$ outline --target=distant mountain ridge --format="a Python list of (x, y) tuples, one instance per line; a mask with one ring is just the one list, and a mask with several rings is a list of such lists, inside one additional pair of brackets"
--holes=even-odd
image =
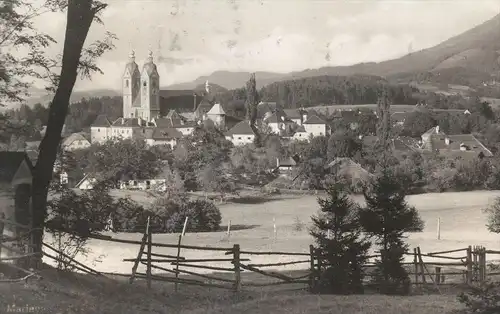
[[(482, 84), (486, 81), (496, 79), (500, 82), (500, 13), (491, 19), (463, 33), (453, 37), (433, 47), (414, 52), (397, 59), (380, 62), (374, 62), (362, 63), (349, 66), (324, 67), (316, 69), (309, 69), (288, 73), (281, 73), (256, 71), (257, 88), (261, 88), (275, 82), (319, 76), (351, 76), (356, 74), (378, 76), (382, 77), (394, 82), (410, 82), (414, 81), (444, 84), (460, 84), (468, 86)], [(192, 90), (202, 88), (207, 80), (211, 85), (228, 90), (244, 87), (250, 76), (250, 72), (216, 71), (209, 75), (199, 77), (193, 81), (171, 85), (161, 89), (171, 89)], [(105, 90), (96, 90), (94, 91), (75, 91), (72, 96), (72, 102), (77, 101), (83, 97), (119, 96), (121, 91)], [(51, 96), (44, 97), (32, 97), (31, 104), (50, 100)]]

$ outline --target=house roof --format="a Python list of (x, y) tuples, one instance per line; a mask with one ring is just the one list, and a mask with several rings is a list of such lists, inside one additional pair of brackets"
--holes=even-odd
[(282, 121), (276, 112), (274, 113), (272, 113), (269, 117), (265, 118), (265, 122), (268, 123), (278, 123), (283, 122), (283, 119)]
[(248, 120), (244, 120), (238, 123), (225, 134), (229, 136), (234, 135), (254, 135), (254, 133), (251, 127), (250, 128), (250, 123)]
[(165, 118), (172, 119), (182, 119), (182, 117), (175, 109), (171, 109), (165, 117)]
[(306, 122), (305, 120), (304, 124), (326, 124), (326, 122), (322, 119), (316, 115), (314, 114), (309, 116), (308, 115)]
[[(485, 157), (489, 157), (493, 156), (492, 152), (481, 143), (475, 136), (471, 134), (449, 135), (433, 134), (430, 139), (431, 141), (431, 146), (433, 150), (439, 150), (440, 152), (451, 156), (451, 152), (456, 152), (453, 154), (466, 154), (472, 152), (476, 154), (483, 153)], [(449, 138), (449, 144), (446, 144), (446, 139)], [(461, 147), (465, 147), (465, 151), (461, 150)]]
[(32, 172), (33, 168), (33, 165), (27, 154), (24, 152), (20, 152), (4, 151), (0, 153), (0, 180), (4, 182), (12, 182), (16, 173), (24, 160)]
[(370, 173), (359, 164), (353, 161), (352, 159), (344, 157), (340, 157), (335, 159), (326, 166), (326, 168), (332, 168), (334, 167), (339, 169), (337, 173), (347, 175), (352, 178), (362, 178), (362, 177), (366, 178), (372, 176)]
[(428, 130), (423, 134), (422, 133), (422, 137), (426, 137), (435, 134), (445, 135), (445, 134), (439, 126), (434, 126), (436, 127), (433, 127)]
[(92, 124), (91, 127), (110, 127), (112, 123), (110, 121), (107, 117), (106, 115), (98, 115)]
[(96, 179), (94, 178), (92, 178), (88, 175), (90, 174), (86, 174), (75, 186), (75, 188), (79, 188), (85, 181), (89, 181), (89, 183), (92, 183), (93, 180), (95, 183)]
[(146, 125), (146, 121), (139, 118), (119, 118), (113, 122), (112, 126), (115, 127), (137, 127), (144, 126)]
[(263, 119), (268, 112), (273, 113), (277, 111), (278, 109), (277, 103), (275, 102), (260, 102), (257, 106), (257, 118), (259, 119)]
[(298, 162), (293, 158), (291, 157), (287, 157), (289, 158), (279, 159), (278, 162), (280, 167), (283, 166), (288, 167), (292, 166), (296, 166)]
[(220, 103), (217, 103), (212, 106), (212, 107), (207, 113), (207, 114), (212, 115), (224, 115), (226, 114)]
[(183, 134), (174, 128), (155, 128), (152, 134), (152, 139), (155, 140), (166, 140), (182, 138)]
[(391, 120), (399, 122), (404, 122), (404, 121), (408, 115), (408, 112), (395, 112), (390, 116)]
[(301, 119), (302, 117), (302, 110), (298, 109), (285, 109), (283, 110), (286, 116), (287, 117), (291, 119)]
[(305, 133), (306, 131), (304, 126), (302, 125), (300, 125), (300, 127), (299, 125), (295, 131), (296, 133), (300, 132), (304, 132)]
[(65, 138), (62, 142), (62, 146), (68, 146), (72, 144), (73, 142), (78, 141), (86, 141), (90, 143), (81, 133), (72, 133), (72, 134)]
[(157, 127), (162, 128), (182, 128), (193, 127), (197, 124), (193, 121), (185, 121), (180, 115), (174, 116), (176, 115), (172, 115), (171, 118), (158, 118), (154, 120)]
[(41, 141), (27, 141), (26, 144), (26, 151), (35, 150), (37, 150), (41, 143)]
[(418, 141), (410, 137), (399, 137), (392, 140), (392, 145), (394, 150), (401, 151), (417, 151), (418, 149)]

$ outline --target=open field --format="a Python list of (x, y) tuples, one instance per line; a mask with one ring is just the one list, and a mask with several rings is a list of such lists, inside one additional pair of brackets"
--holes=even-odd
[[(222, 229), (227, 228), (227, 223), (231, 221), (232, 229), (231, 236), (227, 240), (225, 231), (205, 233), (187, 233), (183, 240), (183, 244), (187, 245), (225, 247), (230, 248), (235, 244), (240, 244), (241, 250), (256, 251), (308, 252), (312, 240), (306, 228), (300, 231), (295, 230), (296, 221), (300, 221), (306, 226), (310, 225), (310, 217), (318, 211), (316, 196), (283, 196), (283, 198), (258, 204), (239, 204), (231, 203), (219, 205), (223, 219)], [(420, 246), (423, 253), (463, 248), (472, 245), (481, 245), (491, 249), (499, 248), (500, 235), (488, 232), (486, 228), (486, 217), (481, 210), (490, 204), (496, 197), (500, 196), (500, 191), (475, 191), (475, 192), (431, 194), (408, 196), (408, 202), (417, 208), (426, 224), (424, 232), (410, 234), (408, 240), (410, 247)], [(132, 263), (121, 261), (125, 258), (136, 258), (139, 245), (120, 244), (99, 240), (90, 240), (90, 246), (93, 252), (86, 258), (77, 259), (90, 267), (98, 257), (103, 262), (95, 264), (95, 269), (100, 271), (126, 274), (131, 272)], [(189, 258), (224, 258), (224, 252), (199, 251), (185, 250), (180, 255)], [(177, 244), (178, 234), (153, 234), (153, 243)], [(251, 263), (272, 263), (284, 261), (285, 257), (278, 255), (274, 256), (251, 256)], [(115, 238), (140, 241), (141, 234), (110, 234)], [(154, 253), (176, 255), (176, 249), (160, 248), (153, 248)], [(441, 221), (441, 239), (437, 240), (436, 232), (438, 217)], [(308, 264), (296, 264), (286, 268), (290, 270), (307, 268)], [(273, 219), (275, 219), (277, 232), (274, 240)], [(138, 198), (142, 192), (135, 192), (131, 197)], [(354, 197), (357, 201), (362, 202), (362, 197)], [(287, 256), (286, 261), (296, 259)], [(490, 254), (487, 258), (495, 258)], [(412, 261), (410, 255), (407, 261)], [(214, 265), (228, 267), (229, 265)], [(463, 253), (457, 253), (459, 257)]]

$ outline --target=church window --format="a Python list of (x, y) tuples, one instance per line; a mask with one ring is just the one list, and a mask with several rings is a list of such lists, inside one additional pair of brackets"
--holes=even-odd
[(147, 86), (147, 82), (145, 80), (143, 83), (144, 88), (145, 87)]
[(129, 86), (129, 80), (126, 80), (125, 82), (126, 84), (127, 89)]
[(133, 119), (134, 115), (134, 114), (132, 113), (130, 114)]

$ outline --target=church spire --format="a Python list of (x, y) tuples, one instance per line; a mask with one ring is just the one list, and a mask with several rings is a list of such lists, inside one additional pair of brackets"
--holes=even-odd
[(150, 50), (149, 50), (147, 62), (149, 63), (153, 63), (154, 62), (153, 57), (153, 52)]
[(135, 54), (134, 50), (132, 50), (129, 56), (129, 62), (131, 63), (135, 62)]

